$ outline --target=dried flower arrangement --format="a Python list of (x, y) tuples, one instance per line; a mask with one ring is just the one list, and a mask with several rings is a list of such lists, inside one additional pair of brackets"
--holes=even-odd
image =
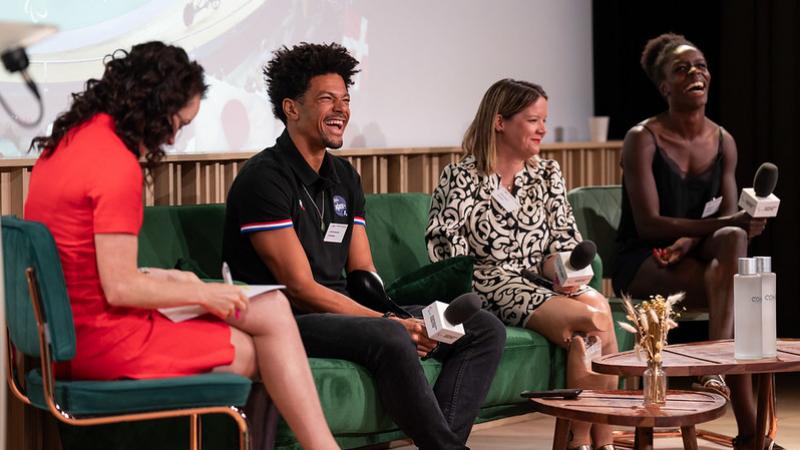
[(667, 344), (667, 334), (669, 330), (678, 326), (675, 320), (680, 316), (675, 307), (686, 295), (682, 292), (668, 296), (666, 299), (658, 295), (635, 306), (632, 305), (630, 297), (623, 295), (623, 302), (626, 312), (626, 317), (630, 323), (619, 321), (618, 323), (622, 329), (637, 335), (636, 350), (639, 356), (645, 355), (647, 360), (658, 364), (662, 362), (661, 352)]

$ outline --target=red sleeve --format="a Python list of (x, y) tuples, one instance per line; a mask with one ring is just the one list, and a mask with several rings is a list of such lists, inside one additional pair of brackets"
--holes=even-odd
[(143, 210), (143, 199), (142, 195), (143, 181), (142, 171), (136, 157), (126, 149), (122, 148), (107, 151), (112, 154), (104, 161), (102, 167), (95, 170), (94, 180), (89, 194), (92, 204), (94, 227), (94, 233), (125, 233), (137, 235), (142, 224)]

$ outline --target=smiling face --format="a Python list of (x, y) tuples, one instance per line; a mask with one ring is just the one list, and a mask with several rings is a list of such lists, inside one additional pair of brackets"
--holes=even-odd
[(287, 116), (287, 126), (291, 126), (296, 134), (313, 148), (320, 149), (328, 148), (337, 149), (343, 145), (343, 135), (350, 118), (350, 97), (343, 79), (339, 74), (325, 74), (311, 78), (308, 89), (298, 100), (284, 99), (284, 110)]
[(497, 148), (501, 151), (507, 151), (511, 157), (526, 160), (540, 153), (540, 144), (546, 133), (546, 123), (548, 112), (548, 101), (543, 97), (540, 98), (506, 120), (498, 114), (495, 125)]
[(669, 60), (664, 65), (664, 79), (660, 84), (659, 89), (671, 106), (702, 106), (707, 103), (710, 80), (710, 75), (704, 55), (697, 48), (687, 45), (680, 45), (673, 52)]

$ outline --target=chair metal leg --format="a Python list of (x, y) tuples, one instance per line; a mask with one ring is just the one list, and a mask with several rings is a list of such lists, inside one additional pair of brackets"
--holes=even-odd
[(240, 450), (251, 450), (251, 438), (246, 415), (241, 409), (232, 406), (228, 408), (227, 414), (232, 417), (239, 427), (239, 446)]
[(190, 422), (190, 450), (200, 450), (201, 442), (199, 416), (197, 414), (193, 414), (189, 416)]

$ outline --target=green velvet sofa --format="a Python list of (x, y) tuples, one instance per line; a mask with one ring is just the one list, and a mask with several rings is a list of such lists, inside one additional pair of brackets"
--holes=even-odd
[[(221, 262), (221, 240), (225, 205), (201, 205), (197, 206), (147, 207), (139, 242), (139, 266), (185, 268), (210, 278), (219, 278)], [(403, 434), (382, 410), (374, 382), (364, 368), (343, 360), (311, 358), (310, 363), (325, 413), (331, 429), (343, 448), (354, 448), (404, 438)], [(380, 194), (367, 196), (367, 229), (374, 261), (379, 273), (387, 285), (400, 277), (429, 264), (424, 239), (430, 196), (425, 194), (410, 193), (406, 194)], [(529, 412), (527, 404), (518, 394), (522, 391), (563, 387), (565, 371), (565, 353), (538, 334), (521, 328), (508, 327), (505, 351), (493, 383), (476, 422), (483, 422)], [(279, 423), (275, 448), (283, 449), (299, 448), (285, 423)], [(440, 372), (440, 364), (432, 359), (422, 362), (426, 375), (432, 383)], [(632, 348), (631, 336), (616, 329), (621, 348)], [(601, 260), (597, 257), (593, 265), (597, 275), (593, 283), (597, 288), (602, 270)], [(621, 312), (615, 312), (615, 319), (621, 319)]]

